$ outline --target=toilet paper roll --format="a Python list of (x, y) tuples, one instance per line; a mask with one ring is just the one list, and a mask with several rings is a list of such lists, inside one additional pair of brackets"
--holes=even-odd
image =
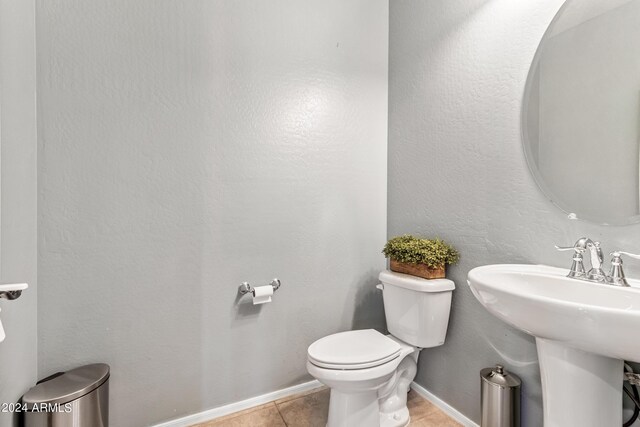
[(256, 305), (263, 304), (271, 302), (271, 297), (274, 293), (273, 286), (269, 285), (264, 286), (256, 287), (254, 289), (253, 304)]
[(6, 337), (4, 329), (0, 320), (0, 342), (4, 341), (5, 337)]

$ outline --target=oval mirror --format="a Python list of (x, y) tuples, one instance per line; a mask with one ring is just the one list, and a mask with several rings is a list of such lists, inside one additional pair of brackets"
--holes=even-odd
[(527, 162), (540, 188), (558, 206), (573, 217), (603, 224), (620, 225), (640, 222), (640, 158), (639, 147), (640, 113), (640, 0), (568, 0), (551, 23), (539, 46), (528, 77), (523, 108), (523, 140)]

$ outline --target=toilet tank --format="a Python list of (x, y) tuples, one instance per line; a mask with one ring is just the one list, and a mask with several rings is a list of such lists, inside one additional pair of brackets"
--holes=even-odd
[(385, 315), (389, 332), (397, 338), (413, 346), (424, 348), (439, 346), (444, 343), (449, 321), (452, 293), (455, 286), (453, 281), (446, 279), (424, 279), (409, 275), (387, 271), (380, 272), (379, 278), (383, 292)]

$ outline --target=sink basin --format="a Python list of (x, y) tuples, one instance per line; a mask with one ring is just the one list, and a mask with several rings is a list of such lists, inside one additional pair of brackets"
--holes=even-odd
[(544, 427), (576, 425), (594, 427), (622, 425), (622, 404), (623, 360), (640, 361), (640, 342), (637, 338), (640, 327), (640, 281), (627, 279), (631, 287), (619, 287), (567, 278), (568, 270), (540, 265), (489, 265), (472, 269), (468, 275), (468, 283), (475, 297), (489, 312), (510, 325), (535, 337), (538, 351), (543, 389)]
[(631, 288), (626, 288), (565, 278), (568, 270), (540, 265), (489, 265), (470, 270), (468, 277), (469, 284), (475, 296), (488, 311), (505, 322), (535, 337), (559, 341), (575, 348), (605, 356), (629, 360), (640, 360), (640, 340), (635, 339), (640, 331), (640, 281), (628, 280)]

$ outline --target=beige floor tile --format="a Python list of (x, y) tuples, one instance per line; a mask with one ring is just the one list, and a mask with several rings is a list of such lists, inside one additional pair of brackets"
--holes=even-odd
[(412, 421), (416, 421), (425, 417), (429, 415), (438, 410), (436, 406), (422, 397), (413, 390), (411, 390), (408, 395), (407, 405)]
[(191, 427), (287, 427), (279, 412), (274, 402), (263, 405), (242, 411), (204, 423)]
[(461, 425), (452, 419), (439, 409), (435, 408), (431, 413), (424, 417), (414, 421), (413, 418), (410, 424), (410, 427), (462, 427)]
[(288, 427), (324, 427), (327, 421), (330, 389), (324, 389), (319, 392), (308, 394), (302, 397), (277, 404), (279, 410)]
[[(286, 398), (210, 421), (191, 427), (325, 427), (328, 413), (330, 389), (323, 387)], [(413, 390), (409, 392), (407, 404), (411, 415), (410, 427), (462, 427), (433, 404), (423, 398)]]

